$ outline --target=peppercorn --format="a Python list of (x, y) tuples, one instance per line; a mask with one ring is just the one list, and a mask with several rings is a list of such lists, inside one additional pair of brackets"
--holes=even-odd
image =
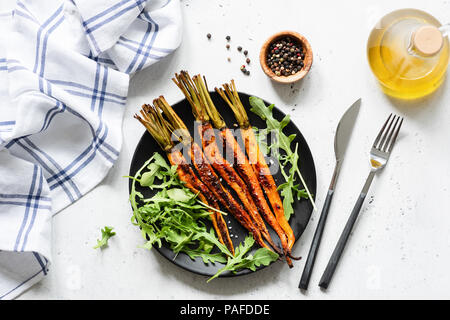
[(230, 47), (229, 43), (228, 45), (227, 43), (226, 48), (229, 49)]
[(211, 34), (209, 32), (207, 35), (208, 40), (209, 39), (211, 39)]
[(249, 64), (251, 60), (248, 58), (246, 60), (247, 64)]
[(226, 40), (228, 41), (232, 38), (230, 36), (226, 36)]
[(248, 50), (244, 50), (244, 52), (243, 52), (246, 57), (248, 53)]
[(295, 40), (289, 37), (286, 37), (275, 41), (269, 45), (268, 52), (266, 56), (266, 60), (269, 67), (277, 76), (287, 76), (292, 75), (300, 71), (304, 67), (304, 63), (305, 53), (302, 44)]
[(240, 46), (238, 46), (237, 49), (239, 52), (242, 51), (242, 47)]

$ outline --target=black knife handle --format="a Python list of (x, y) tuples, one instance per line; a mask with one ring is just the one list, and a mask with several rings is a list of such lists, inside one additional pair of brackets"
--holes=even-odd
[(366, 195), (365, 193), (361, 193), (354, 207), (350, 216), (340, 237), (331, 257), (325, 270), (319, 282), (319, 286), (325, 289), (327, 289), (337, 266), (345, 247), (354, 225), (357, 219), (365, 199)]
[(335, 190), (329, 190), (320, 216), (318, 224), (316, 228), (312, 242), (305, 265), (301, 278), (299, 285), (299, 288), (303, 290), (307, 290), (317, 254), (318, 252), (321, 240), (324, 230), (328, 214), (333, 196)]

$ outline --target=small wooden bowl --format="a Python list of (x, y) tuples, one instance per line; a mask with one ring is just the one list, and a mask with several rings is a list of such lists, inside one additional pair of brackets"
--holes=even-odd
[[(260, 63), (263, 70), (266, 75), (273, 80), (280, 83), (292, 83), (300, 80), (306, 76), (310, 69), (313, 61), (313, 53), (311, 47), (309, 43), (305, 37), (296, 32), (290, 31), (283, 31), (273, 35), (265, 41), (260, 51)], [(290, 37), (301, 43), (305, 51), (304, 65), (302, 69), (294, 75), (284, 76), (277, 76), (270, 68), (267, 63), (267, 55), (271, 44), (277, 40), (286, 37)]]

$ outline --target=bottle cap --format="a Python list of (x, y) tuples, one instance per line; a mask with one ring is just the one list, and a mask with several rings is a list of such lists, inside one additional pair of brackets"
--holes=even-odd
[(433, 55), (437, 53), (441, 50), (443, 43), (443, 38), (442, 34), (438, 28), (434, 26), (428, 25), (427, 26), (423, 26), (416, 30), (413, 36), (413, 44), (415, 49), (420, 53), (424, 55), (429, 56)]

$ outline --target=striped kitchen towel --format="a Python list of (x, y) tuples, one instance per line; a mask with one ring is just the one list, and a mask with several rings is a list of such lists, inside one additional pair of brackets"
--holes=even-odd
[(44, 1), (18, 0), (11, 12), (0, 13), (0, 159), (0, 299), (12, 299), (48, 274), (51, 257), (51, 235), (52, 215), (81, 197), (99, 183), (105, 176), (118, 157), (122, 141), (121, 124), (127, 97), (129, 75), (156, 62), (177, 48), (181, 40), (181, 23), (180, 4), (178, 0), (48, 0)]

